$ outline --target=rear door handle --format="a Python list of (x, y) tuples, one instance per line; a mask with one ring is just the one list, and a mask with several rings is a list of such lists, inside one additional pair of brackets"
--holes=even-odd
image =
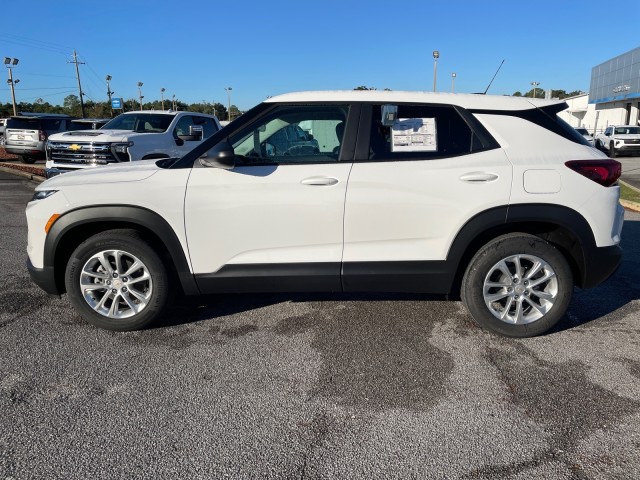
[(310, 177), (302, 180), (301, 182), (303, 185), (316, 186), (329, 186), (337, 184), (339, 181), (338, 179), (331, 177), (323, 177), (317, 176), (319, 177)]
[(488, 172), (471, 172), (462, 175), (458, 178), (462, 181), (470, 183), (484, 183), (493, 181), (499, 179), (498, 175)]

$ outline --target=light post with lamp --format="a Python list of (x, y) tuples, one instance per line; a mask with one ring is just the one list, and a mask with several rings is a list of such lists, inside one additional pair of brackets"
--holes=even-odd
[(4, 57), (4, 63), (8, 70), (8, 78), (7, 82), (10, 86), (12, 98), (14, 116), (17, 116), (17, 111), (15, 95), (15, 84), (19, 83), (20, 79), (13, 79), (12, 70), (18, 63), (19, 59), (16, 58)]
[(457, 75), (454, 71), (451, 75), (452, 76), (451, 91), (453, 94), (454, 92), (454, 83)]
[(531, 84), (533, 87), (533, 98), (536, 98), (536, 89), (540, 84), (540, 82), (536, 82), (535, 81), (531, 82)]
[(112, 76), (110, 75), (106, 75), (105, 79), (107, 83), (107, 93), (109, 101), (109, 105), (111, 110), (111, 116), (113, 117), (112, 95), (114, 92), (111, 91), (110, 86), (110, 81), (112, 80)]
[(225, 87), (224, 89), (227, 91), (228, 95), (228, 120), (230, 123), (231, 119), (230, 102), (230, 94), (232, 90), (232, 87)]
[(137, 85), (139, 92), (139, 97), (140, 109), (142, 112), (143, 108), (142, 100), (144, 97), (141, 92), (141, 87), (143, 86), (143, 82), (138, 82)]
[(436, 92), (437, 71), (437, 61), (439, 57), (440, 56), (439, 51), (435, 50), (434, 52), (433, 50), (434, 66), (434, 71), (433, 88), (433, 92)]

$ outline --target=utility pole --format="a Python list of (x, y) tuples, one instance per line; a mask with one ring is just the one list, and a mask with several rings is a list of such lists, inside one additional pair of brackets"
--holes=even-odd
[(75, 65), (77, 80), (78, 84), (80, 101), (81, 107), (82, 118), (86, 117), (85, 116), (85, 110), (83, 98), (83, 93), (82, 91), (80, 77), (78, 65), (86, 62), (80, 62), (77, 58), (77, 53), (74, 49), (73, 55), (74, 61), (67, 61), (67, 63), (74, 63)]
[(109, 99), (109, 103), (111, 111), (111, 117), (113, 117), (112, 98), (112, 94), (115, 93), (110, 90), (110, 82), (112, 78), (111, 75), (106, 75), (105, 80), (106, 78), (107, 86), (107, 94)]

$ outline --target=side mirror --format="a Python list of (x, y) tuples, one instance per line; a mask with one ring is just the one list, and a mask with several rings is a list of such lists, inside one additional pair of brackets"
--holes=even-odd
[(196, 125), (189, 125), (189, 135), (178, 135), (178, 139), (185, 141), (201, 141), (203, 137), (203, 127)]
[(230, 170), (235, 167), (235, 154), (231, 145), (227, 138), (219, 143), (200, 157), (200, 162), (204, 167), (219, 168)]

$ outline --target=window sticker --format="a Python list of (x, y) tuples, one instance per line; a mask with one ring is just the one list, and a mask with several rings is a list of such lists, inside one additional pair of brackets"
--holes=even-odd
[(435, 118), (402, 118), (394, 121), (392, 128), (392, 152), (433, 152), (437, 151), (436, 129), (436, 123)]

